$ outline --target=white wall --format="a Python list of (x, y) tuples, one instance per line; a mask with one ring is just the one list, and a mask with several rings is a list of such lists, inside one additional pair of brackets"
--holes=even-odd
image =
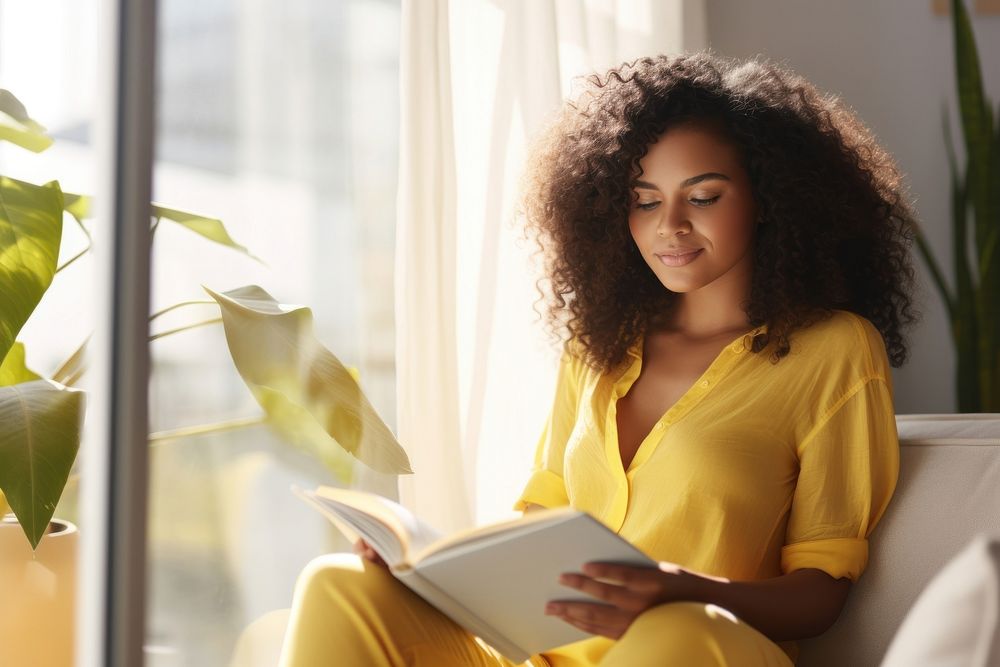
[[(947, 102), (956, 142), (959, 128), (950, 17), (933, 14), (930, 0), (882, 0), (875, 2), (860, 0), (781, 2), (777, 0), (708, 0), (709, 47), (722, 55), (745, 58), (758, 53), (788, 65), (822, 89), (837, 93), (853, 107), (895, 157), (906, 178), (920, 220), (945, 276), (952, 276), (948, 174), (942, 127), (943, 105)], [(911, 330), (910, 361), (893, 372), (897, 413), (946, 413), (958, 410), (954, 388), (955, 354), (948, 330), (946, 312), (922, 260), (914, 251), (919, 279), (917, 306), (924, 319)], [(972, 14), (986, 89), (995, 106), (1000, 97), (1000, 16)]]

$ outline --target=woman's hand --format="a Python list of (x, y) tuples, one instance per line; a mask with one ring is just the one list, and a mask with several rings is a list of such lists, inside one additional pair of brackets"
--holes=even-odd
[(591, 562), (583, 565), (583, 573), (567, 573), (560, 576), (559, 583), (591, 595), (605, 602), (553, 601), (547, 604), (545, 614), (557, 616), (588, 633), (618, 639), (638, 615), (655, 605), (692, 598), (688, 594), (698, 576), (673, 563), (661, 562), (658, 568)]
[(384, 560), (378, 554), (363, 538), (357, 540), (353, 546), (354, 553), (359, 555), (366, 560), (383, 567), (388, 568), (388, 566)]
[(680, 601), (700, 602), (720, 607), (774, 641), (796, 640), (821, 635), (836, 621), (849, 591), (851, 580), (845, 576), (837, 579), (821, 569), (805, 568), (763, 580), (739, 581), (686, 569), (673, 563), (660, 562), (657, 567), (638, 567), (605, 563), (588, 563), (583, 566), (584, 574), (563, 574), (559, 582), (599, 598), (593, 602), (553, 601), (546, 607), (546, 614), (555, 615), (587, 632), (618, 640), (640, 613), (656, 605)]

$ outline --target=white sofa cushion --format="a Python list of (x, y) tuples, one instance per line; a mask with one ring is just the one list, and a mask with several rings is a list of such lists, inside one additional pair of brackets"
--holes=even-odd
[(801, 641), (797, 667), (841, 667), (845, 665), (878, 666), (908, 610), (933, 576), (979, 533), (1000, 535), (1000, 414), (958, 414), (950, 415), (896, 415), (900, 444), (900, 473), (896, 491), (885, 515), (870, 536), (869, 564), (858, 582), (854, 585), (838, 621), (820, 637)]
[(893, 639), (880, 667), (988, 667), (1000, 664), (1000, 537), (980, 534), (941, 571), (921, 594)]

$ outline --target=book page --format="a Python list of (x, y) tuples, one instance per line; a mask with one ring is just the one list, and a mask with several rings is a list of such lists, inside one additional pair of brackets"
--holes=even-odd
[(293, 485), (293, 492), (322, 513), (340, 530), (349, 541), (354, 542), (363, 537), (388, 564), (399, 564), (404, 558), (404, 548), (400, 540), (392, 529), (361, 511), (344, 504), (317, 496), (315, 492), (303, 490)]
[(578, 514), (577, 510), (567, 506), (533, 511), (522, 516), (496, 523), (460, 531), (430, 544), (421, 549), (415, 548), (411, 553), (411, 559), (413, 563), (418, 563), (436, 554), (477, 543), (499, 534), (509, 534), (530, 528), (539, 527), (544, 524), (560, 521), (573, 514)]
[[(387, 563), (400, 564), (412, 561), (411, 555), (416, 551), (422, 550), (442, 537), (441, 533), (398, 503), (378, 495), (367, 492), (322, 486), (313, 495), (322, 505), (356, 527), (367, 538), (372, 536), (371, 544)], [(380, 547), (391, 553), (391, 559)]]

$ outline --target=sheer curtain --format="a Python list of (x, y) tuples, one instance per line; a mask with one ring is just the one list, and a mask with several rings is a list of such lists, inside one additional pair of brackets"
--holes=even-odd
[(415, 474), (400, 478), (400, 498), (417, 514), (446, 531), (512, 516), (511, 506), (527, 477), (536, 443), (551, 401), (558, 353), (548, 342), (533, 306), (538, 268), (532, 261), (533, 243), (522, 241), (519, 223), (513, 216), (515, 188), (523, 165), (525, 143), (570, 92), (573, 77), (610, 68), (643, 55), (699, 50), (706, 45), (704, 0), (461, 0), (403, 0), (401, 30), (401, 108), (399, 185), (397, 204), (396, 309), (398, 437), (410, 454)]

